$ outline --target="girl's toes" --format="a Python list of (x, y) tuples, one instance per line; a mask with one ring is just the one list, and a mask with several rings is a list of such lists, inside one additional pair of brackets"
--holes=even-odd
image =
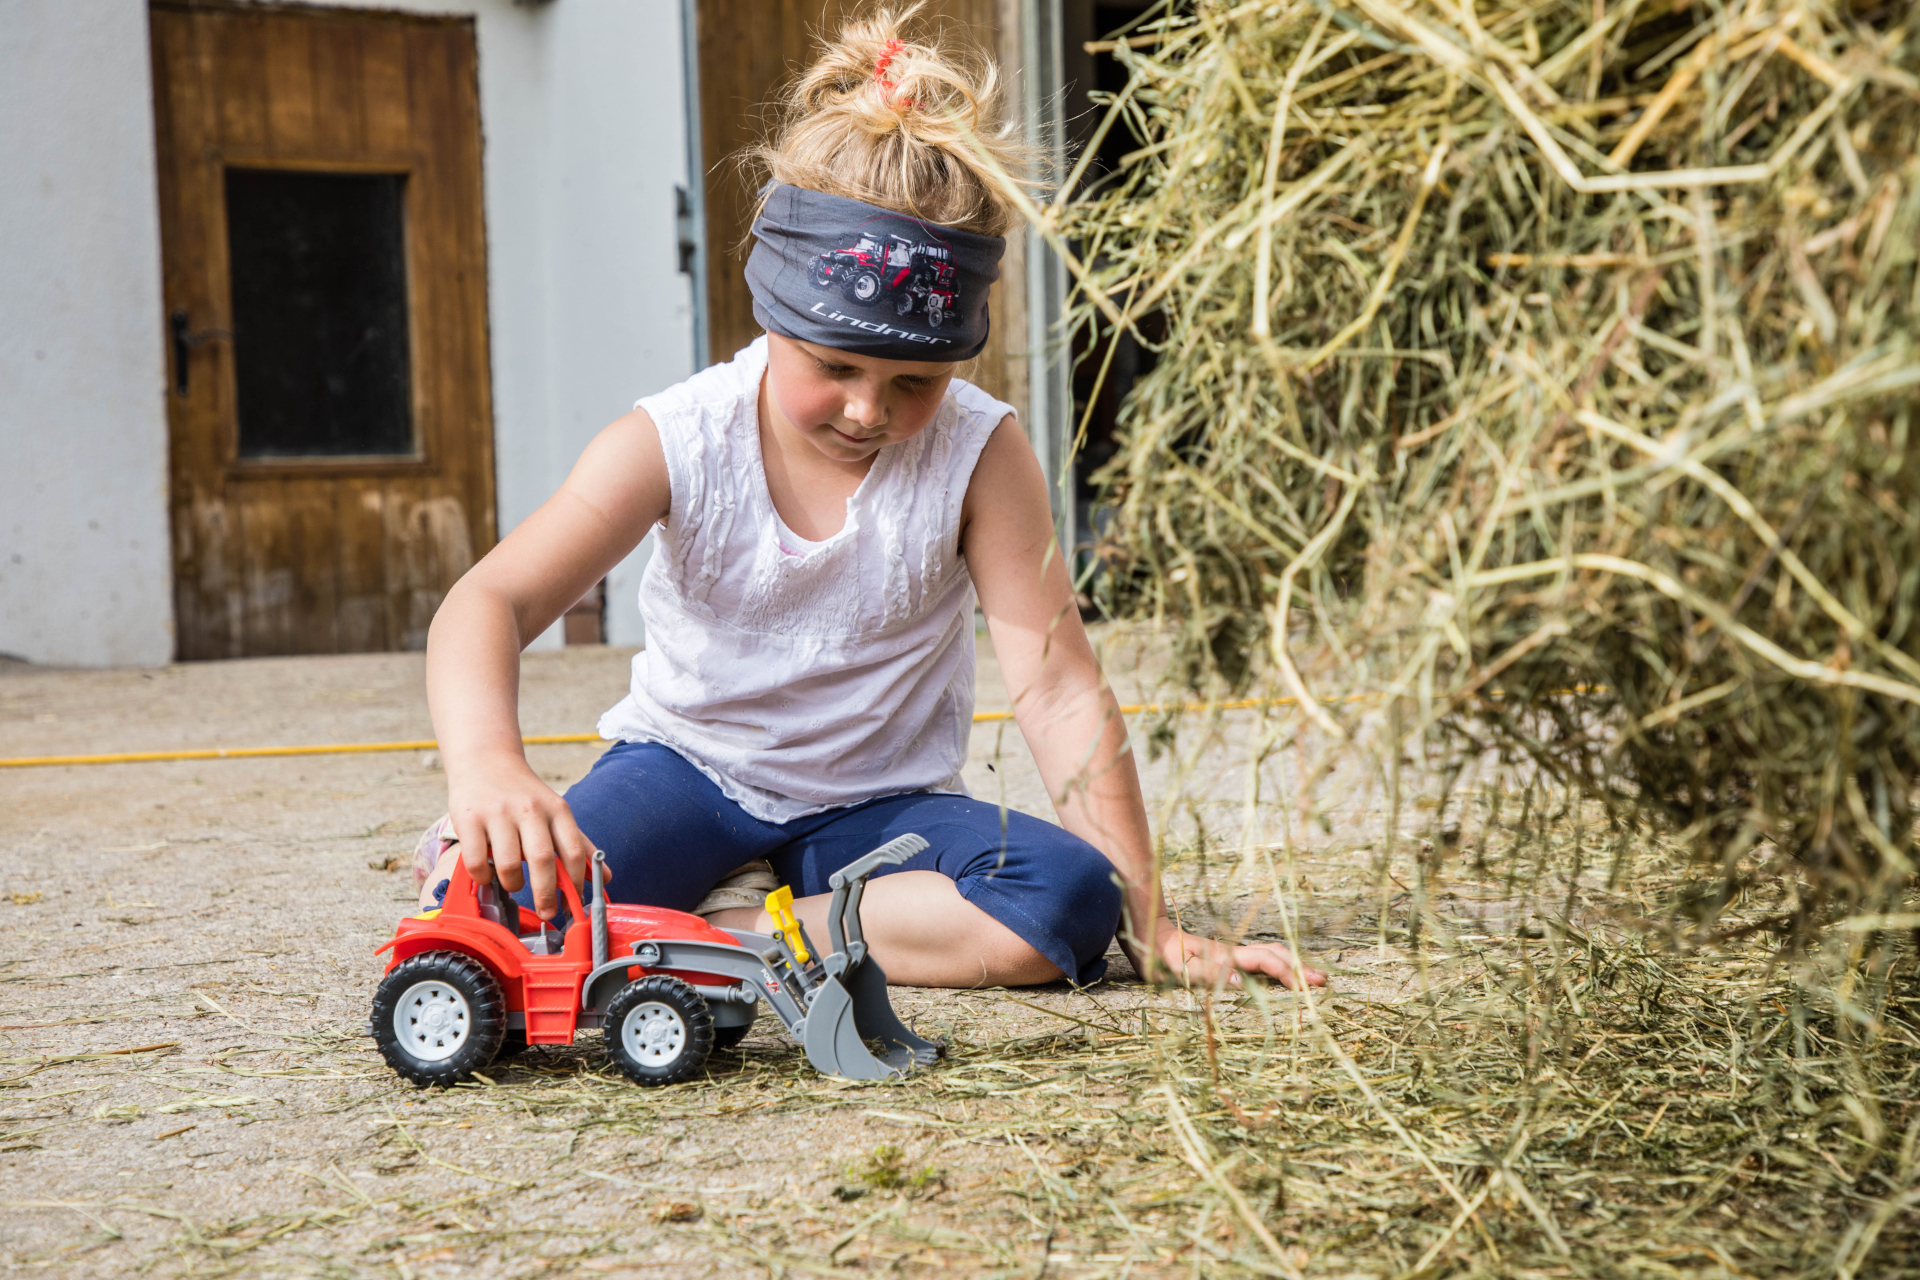
[(423, 890), (447, 850), (457, 843), (450, 815), (444, 815), (425, 830), (417, 843), (412, 856), (413, 879), (417, 890)]

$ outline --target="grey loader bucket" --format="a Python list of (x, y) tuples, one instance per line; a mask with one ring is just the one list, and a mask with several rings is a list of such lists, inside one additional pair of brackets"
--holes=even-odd
[[(884, 971), (870, 956), (861, 928), (859, 908), (867, 877), (881, 865), (900, 865), (928, 847), (926, 839), (908, 833), (868, 853), (829, 877), (833, 894), (829, 909), (830, 952), (821, 961), (825, 976), (809, 1002), (804, 1028), (804, 1048), (810, 1062), (822, 1072), (851, 1079), (883, 1079), (908, 1073), (916, 1064), (929, 1064), (941, 1054), (942, 1046), (913, 1034), (897, 1017), (891, 1007)], [(878, 1041), (882, 1047), (877, 1056), (867, 1042)]]

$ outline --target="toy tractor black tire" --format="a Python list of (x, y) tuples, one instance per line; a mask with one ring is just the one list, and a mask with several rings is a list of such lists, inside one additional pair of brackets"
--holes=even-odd
[(914, 293), (908, 289), (901, 289), (898, 294), (895, 305), (896, 314), (901, 317), (908, 317), (915, 311), (916, 299)]
[(384, 1058), (396, 1072), (417, 1085), (449, 1087), (462, 1082), (498, 1057), (506, 1032), (507, 1010), (501, 983), (488, 968), (466, 955), (448, 950), (417, 954), (395, 967), (383, 980), (373, 1000), (371, 1031)]
[(677, 1083), (691, 1078), (702, 1068), (714, 1047), (715, 1031), (707, 1001), (685, 981), (667, 975), (653, 974), (625, 984), (606, 1006), (604, 1033), (608, 1052), (623, 1073), (637, 1084), (654, 1086)]
[(843, 288), (848, 300), (861, 305), (870, 305), (879, 298), (883, 287), (879, 273), (867, 268), (856, 268), (847, 273)]
[(744, 1040), (753, 1028), (753, 1021), (727, 1026), (716, 1026), (714, 1030), (713, 1052), (718, 1052), (732, 1050)]

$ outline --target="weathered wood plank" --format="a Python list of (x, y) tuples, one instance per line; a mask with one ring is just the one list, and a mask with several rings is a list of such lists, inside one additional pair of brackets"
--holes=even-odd
[(407, 172), (410, 347), (416, 449), (410, 457), (239, 460), (231, 342), (214, 336), (191, 349), (188, 392), (169, 394), (177, 646), (182, 659), (419, 647), (444, 591), (496, 538), (477, 69), (473, 24), (464, 20), (156, 0), (152, 25), (166, 308), (186, 311), (195, 334), (231, 329), (224, 181), (225, 164), (355, 172), (401, 166)]

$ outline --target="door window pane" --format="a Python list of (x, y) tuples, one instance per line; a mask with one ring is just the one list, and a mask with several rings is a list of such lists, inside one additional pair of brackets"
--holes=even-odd
[(404, 176), (228, 169), (226, 183), (234, 352), (237, 371), (239, 456), (246, 458), (412, 454), (415, 449), (411, 413), (404, 234)]

